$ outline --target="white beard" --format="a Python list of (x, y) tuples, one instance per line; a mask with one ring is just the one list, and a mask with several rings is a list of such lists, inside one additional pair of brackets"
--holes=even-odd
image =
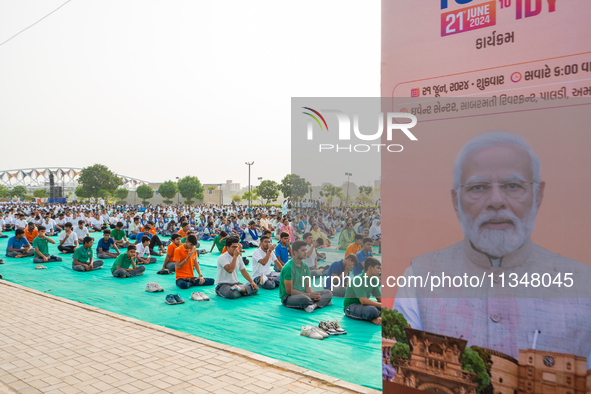
[[(460, 223), (462, 230), (465, 235), (477, 249), (491, 256), (498, 257), (502, 257), (510, 253), (515, 251), (524, 244), (526, 240), (530, 237), (534, 229), (537, 211), (537, 207), (535, 204), (523, 220), (508, 210), (498, 211), (483, 211), (474, 221), (464, 213), (459, 202), (458, 208)], [(509, 220), (513, 221), (514, 227), (506, 230), (481, 229), (480, 226), (484, 223), (494, 219)]]

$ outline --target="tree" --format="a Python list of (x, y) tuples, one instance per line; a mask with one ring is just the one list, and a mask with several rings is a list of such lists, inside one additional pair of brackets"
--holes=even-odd
[(80, 185), (76, 187), (75, 194), (79, 199), (83, 200), (90, 197), (90, 196), (83, 187), (84, 186)]
[(296, 174), (288, 174), (281, 182), (278, 188), (283, 194), (284, 198), (290, 198), (295, 201), (298, 201), (305, 196), (309, 192), (310, 182), (308, 182), (303, 178)]
[(342, 200), (343, 200), (343, 198), (342, 187), (337, 187), (329, 183), (328, 183), (323, 186), (321, 191), (319, 192), (320, 196), (326, 197), (326, 200), (329, 207), (330, 207), (332, 203), (335, 196)]
[(477, 390), (479, 394), (494, 394), (494, 389), (492, 379), (490, 379), (492, 376), (491, 369), (493, 362), (490, 354), (483, 348), (476, 346), (471, 346), (471, 349), (475, 351), (479, 356), (483, 362), (490, 381), (489, 385), (484, 387)]
[(128, 197), (129, 193), (129, 191), (125, 188), (118, 188), (120, 189), (116, 189), (113, 194), (117, 200), (122, 201), (123, 201)]
[(410, 350), (408, 345), (404, 343), (400, 342), (396, 342), (391, 348), (391, 355), (390, 359), (392, 364), (396, 364), (396, 362), (395, 357), (399, 357), (405, 359), (409, 359), (410, 357)]
[(12, 197), (16, 197), (20, 199), (24, 199), (26, 197), (27, 193), (27, 191), (25, 187), (23, 186), (15, 186), (10, 192), (10, 196)]
[(273, 181), (269, 180), (263, 180), (260, 185), (255, 188), (256, 193), (259, 195), (262, 201), (263, 205), (266, 205), (276, 200), (279, 196), (279, 192), (277, 183)]
[(238, 194), (234, 194), (233, 196), (232, 194), (232, 201), (235, 203), (239, 203), (241, 201), (242, 197)]
[(477, 379), (476, 382), (479, 387), (477, 391), (478, 393), (482, 393), (485, 388), (490, 385), (491, 381), (484, 363), (478, 352), (470, 348), (465, 348), (464, 352), (462, 356), (462, 369), (473, 373), (477, 375)]
[(189, 205), (193, 203), (193, 199), (202, 200), (204, 198), (203, 194), (204, 188), (198, 178), (193, 176), (186, 176), (178, 181), (177, 185), (180, 193), (182, 197), (186, 199), (185, 203)]
[(359, 193), (356, 198), (356, 202), (357, 202), (361, 205), (371, 205), (374, 203), (373, 196), (373, 189), (369, 186), (359, 186)]
[(382, 329), (383, 337), (389, 339), (394, 338), (397, 342), (408, 343), (405, 330), (404, 329), (409, 326), (407, 321), (403, 314), (394, 309), (382, 308)]
[(38, 189), (33, 192), (33, 196), (37, 198), (45, 198), (47, 193), (46, 189)]
[(113, 194), (106, 190), (102, 189), (98, 191), (98, 197), (102, 198), (106, 200), (110, 200), (112, 198)]
[(146, 185), (140, 185), (136, 190), (137, 196), (143, 200), (143, 204), (147, 206), (147, 201), (145, 200), (148, 200), (152, 198), (154, 194), (154, 191), (150, 186)]
[(10, 195), (10, 190), (6, 187), (2, 185), (0, 185), (0, 198), (4, 198)]
[(178, 192), (177, 183), (170, 180), (161, 184), (158, 189), (158, 193), (164, 198), (163, 202), (166, 204), (171, 204), (172, 202), (172, 198), (174, 198)]
[(78, 182), (83, 188), (87, 197), (95, 197), (98, 201), (98, 193), (100, 190), (104, 190), (112, 194), (119, 186), (123, 185), (123, 180), (111, 171), (105, 166), (100, 164), (96, 164), (89, 167), (85, 167), (81, 172)]
[[(253, 188), (252, 191), (252, 196), (251, 200), (256, 200), (258, 197), (258, 193), (257, 188)], [(249, 199), (249, 193), (247, 190), (242, 197), (242, 199), (248, 201)]]

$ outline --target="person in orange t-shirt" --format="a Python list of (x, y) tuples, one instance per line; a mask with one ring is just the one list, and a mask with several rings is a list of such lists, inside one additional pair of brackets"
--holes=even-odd
[(178, 232), (179, 235), (183, 238), (187, 236), (189, 231), (190, 231), (190, 226), (188, 222), (183, 222), (181, 226), (182, 227)]
[(32, 245), (33, 240), (38, 236), (38, 231), (35, 226), (35, 222), (29, 222), (27, 226), (24, 231), (25, 237)]
[(181, 236), (178, 234), (172, 234), (171, 238), (171, 242), (167, 248), (166, 255), (162, 269), (166, 269), (171, 272), (175, 272), (175, 264), (174, 253), (176, 249), (180, 244)]
[(364, 238), (362, 234), (355, 234), (355, 241), (348, 246), (345, 252), (345, 257), (346, 257), (351, 254), (355, 254), (356, 255), (360, 250), (361, 252), (363, 239)]
[[(210, 286), (214, 284), (216, 280), (209, 278), (204, 278), (201, 273), (199, 265), (197, 261), (197, 251), (195, 245), (198, 243), (196, 235), (188, 235), (185, 244), (182, 244), (175, 249), (174, 256), (175, 263), (176, 283), (177, 286), (182, 289), (187, 289), (193, 286)], [(193, 270), (197, 271), (198, 277), (195, 277)]]

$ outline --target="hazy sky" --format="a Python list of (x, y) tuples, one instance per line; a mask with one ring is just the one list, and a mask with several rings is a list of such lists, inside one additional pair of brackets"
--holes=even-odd
[[(195, 174), (204, 183), (219, 183), (231, 179), (246, 186), (248, 177), (247, 161), (255, 161), (252, 171), (253, 182), (258, 177), (280, 181), (290, 170), (290, 97), (377, 97), (379, 93), (380, 63), (380, 2), (332, 0), (313, 1), (271, 0), (263, 1), (73, 0), (61, 9), (0, 48), (0, 131), (3, 138), (0, 170), (49, 166), (83, 167), (97, 163), (105, 164), (117, 173), (154, 182)], [(62, 4), (66, 0), (0, 0), (0, 43)]]

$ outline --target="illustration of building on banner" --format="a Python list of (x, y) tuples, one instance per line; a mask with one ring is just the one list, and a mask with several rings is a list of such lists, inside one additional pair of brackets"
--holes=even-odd
[[(587, 361), (585, 357), (532, 349), (519, 349), (519, 360), (500, 352), (489, 349), (483, 349), (490, 355), (491, 369), (491, 381), (494, 394), (541, 393), (546, 394), (591, 394), (591, 371), (587, 372)], [(409, 339), (410, 359), (397, 358), (393, 364), (395, 375), (390, 381), (409, 387), (432, 393), (464, 394), (477, 393), (476, 375), (462, 369), (462, 358), (467, 342), (461, 339), (436, 334), (410, 328), (406, 328), (406, 334)], [(382, 343), (383, 363), (390, 363), (390, 348), (396, 341), (384, 338)]]
[(431, 333), (406, 327), (406, 334), (409, 339), (410, 359), (406, 360), (398, 358), (398, 362), (394, 364), (396, 372), (393, 382), (420, 390), (435, 393), (460, 394), (475, 394), (478, 386), (476, 382), (477, 376), (462, 369), (462, 355), (467, 344), (466, 340)]

